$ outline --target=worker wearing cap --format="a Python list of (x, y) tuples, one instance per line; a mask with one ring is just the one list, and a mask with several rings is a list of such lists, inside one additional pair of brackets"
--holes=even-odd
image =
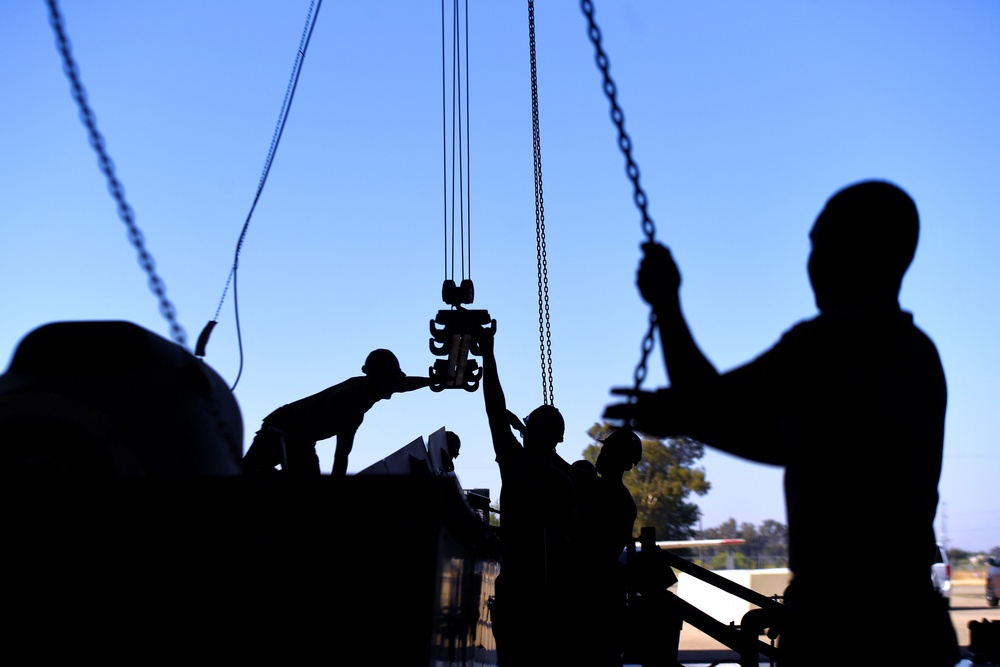
[(261, 427), (243, 458), (244, 468), (247, 472), (273, 471), (280, 464), (283, 471), (320, 475), (319, 459), (314, 448), (317, 442), (336, 436), (337, 440), (332, 471), (333, 477), (344, 477), (347, 471), (348, 457), (353, 447), (354, 437), (364, 418), (366, 412), (379, 400), (388, 399), (395, 393), (407, 392), (430, 386), (430, 377), (408, 376), (404, 374), (395, 355), (387, 349), (376, 349), (369, 354), (362, 368), (364, 375), (353, 377), (317, 393), (282, 406), (265, 417)]
[[(585, 586), (576, 602), (583, 608), (582, 616), (600, 619), (599, 623), (587, 625), (588, 664), (595, 667), (623, 665), (627, 630), (628, 592), (626, 563), (621, 558), (630, 541), (634, 542), (634, 526), (637, 516), (637, 505), (623, 479), (624, 475), (641, 461), (643, 453), (641, 438), (628, 428), (613, 430), (607, 437), (598, 440), (602, 445), (592, 472), (574, 475), (574, 481), (580, 493), (579, 520), (576, 543), (582, 562)], [(571, 465), (580, 469), (579, 461)]]

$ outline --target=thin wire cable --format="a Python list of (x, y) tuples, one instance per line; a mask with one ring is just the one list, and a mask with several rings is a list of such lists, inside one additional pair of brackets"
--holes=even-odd
[[(459, 267), (461, 279), (471, 278), (471, 197), (470, 193), (471, 171), (470, 146), (470, 106), (468, 56), (468, 0), (462, 10), (459, 0), (453, 0), (451, 7), (450, 38), (450, 53), (447, 47), (449, 33), (445, 2), (442, 0), (441, 8), (442, 56), (442, 126), (443, 150), (444, 278), (459, 281), (456, 277), (456, 263)], [(451, 56), (450, 87), (447, 74), (447, 58)], [(465, 12), (464, 23), (461, 11)]]
[[(463, 138), (462, 125), (460, 36), (458, 10), (459, 4), (457, 0), (454, 4), (455, 15), (453, 20), (452, 67), (452, 199), (452, 272), (454, 277), (455, 265), (455, 249), (456, 243), (461, 237), (461, 232), (464, 227), (460, 221), (464, 207), (464, 202), (462, 186), (462, 154)], [(459, 243), (459, 251), (464, 260), (464, 250)]]
[(446, 37), (445, 0), (441, 0), (441, 60), (442, 68), (441, 72), (442, 118), (442, 168), (443, 204), (442, 211), (443, 215), (444, 263), (444, 280), (449, 279), (448, 268), (448, 223), (449, 219), (448, 212), (448, 164), (447, 119), (446, 110), (447, 106), (446, 67)]
[(186, 334), (177, 319), (175, 307), (167, 297), (165, 284), (155, 270), (155, 262), (145, 247), (144, 237), (135, 222), (133, 210), (125, 199), (123, 187), (115, 174), (114, 164), (105, 150), (105, 142), (96, 125), (96, 118), (87, 101), (87, 96), (79, 76), (79, 70), (72, 56), (68, 38), (65, 33), (63, 21), (55, 0), (48, 0), (51, 25), (56, 34), (58, 47), (63, 59), (64, 70), (71, 83), (73, 97), (77, 103), (81, 119), (88, 131), (89, 141), (98, 156), (99, 165), (108, 182), (108, 188), (117, 203), (118, 213), (128, 230), (128, 237), (138, 252), (140, 264), (147, 273), (151, 290), (158, 298), (160, 312), (169, 323), (172, 337), (177, 344), (187, 347)]
[(231, 282), (234, 290), (234, 308), (240, 360), (237, 377), (230, 389), (234, 390), (242, 374), (244, 359), (236, 285), (240, 254), (245, 240), (251, 219), (266, 182), (284, 129), (300, 76), (302, 64), (311, 38), (322, 2), (322, 0), (313, 0), (310, 5), (289, 81), (279, 115), (279, 119), (275, 129), (255, 195), (238, 240), (231, 269), (213, 320), (217, 322)]
[[(463, 278), (472, 278), (471, 265), (471, 225), (472, 221), (471, 214), (471, 112), (469, 78), (469, 35), (468, 0), (465, 0), (465, 39), (464, 43), (465, 49), (464, 67), (465, 79), (465, 187), (466, 198), (463, 249)], [(468, 265), (468, 274), (465, 273), (465, 265), (467, 259)]]

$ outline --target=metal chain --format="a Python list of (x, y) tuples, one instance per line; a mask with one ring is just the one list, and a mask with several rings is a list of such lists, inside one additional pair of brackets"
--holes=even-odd
[(169, 323), (172, 336), (175, 342), (186, 348), (186, 333), (177, 321), (176, 309), (167, 297), (165, 284), (155, 271), (155, 262), (145, 247), (143, 234), (135, 224), (133, 211), (125, 199), (124, 190), (114, 173), (114, 166), (105, 149), (104, 139), (96, 127), (96, 119), (87, 102), (87, 96), (80, 80), (78, 68), (73, 58), (56, 0), (48, 0), (50, 15), (50, 22), (56, 34), (58, 48), (63, 58), (65, 72), (71, 83), (73, 96), (80, 110), (80, 118), (88, 130), (89, 142), (97, 154), (100, 167), (107, 179), (109, 190), (116, 201), (119, 215), (127, 227), (129, 239), (138, 252), (140, 264), (149, 277), (150, 290), (158, 297), (160, 312)]
[[(624, 127), (624, 114), (618, 104), (616, 97), (616, 86), (610, 74), (610, 62), (601, 45), (601, 33), (594, 19), (593, 3), (589, 0), (581, 0), (581, 8), (588, 21), (588, 34), (595, 48), (595, 59), (603, 77), (603, 88), (611, 106), (611, 117), (618, 131), (618, 145), (626, 160), (626, 172), (632, 182), (634, 189), (634, 201), (642, 216), (642, 228), (648, 242), (655, 242), (655, 226), (648, 213), (647, 198), (639, 182), (639, 170), (631, 154), (631, 140)], [(634, 388), (638, 391), (647, 374), (647, 359), (653, 348), (656, 323), (655, 313), (651, 309), (648, 329), (642, 342), (641, 358), (634, 372)]]
[(539, 331), (543, 402), (549, 405), (554, 405), (553, 373), (552, 366), (550, 319), (544, 213), (538, 103), (534, 12), (534, 0), (529, 0), (528, 7), (531, 77), (534, 171), (536, 214), (536, 232), (539, 309)]

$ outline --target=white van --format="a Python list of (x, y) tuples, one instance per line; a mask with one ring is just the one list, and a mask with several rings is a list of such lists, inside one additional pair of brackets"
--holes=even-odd
[(946, 551), (942, 545), (938, 544), (935, 553), (935, 561), (932, 565), (931, 570), (931, 580), (935, 589), (942, 597), (945, 601), (946, 605), (950, 606), (950, 596), (952, 584), (951, 579), (951, 566)]

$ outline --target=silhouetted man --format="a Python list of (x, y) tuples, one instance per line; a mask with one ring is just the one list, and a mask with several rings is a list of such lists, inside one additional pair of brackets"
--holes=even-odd
[(499, 497), (501, 558), (499, 575), (496, 579), (492, 623), (497, 649), (498, 664), (503, 666), (577, 664), (572, 662), (562, 663), (559, 658), (576, 647), (572, 634), (577, 627), (571, 595), (578, 582), (573, 544), (577, 507), (577, 492), (554, 449), (564, 436), (564, 420), (558, 409), (550, 405), (540, 405), (517, 427), (523, 430), (523, 446), (511, 430), (513, 425), (499, 378), (494, 351), (495, 320), (490, 329), (485, 329), (475, 337), (482, 355), (482, 387), (485, 406), (502, 483)]
[(405, 376), (396, 357), (390, 350), (376, 349), (369, 354), (362, 368), (364, 375), (353, 377), (313, 395), (282, 406), (266, 416), (243, 460), (244, 469), (249, 472), (272, 471), (280, 464), (285, 471), (310, 475), (320, 475), (320, 464), (315, 449), (317, 441), (337, 436), (332, 476), (345, 477), (349, 455), (352, 449), (355, 435), (369, 409), (378, 401), (391, 398), (394, 393), (408, 392), (430, 385), (430, 377)]
[[(933, 524), (938, 500), (946, 401), (945, 377), (936, 347), (897, 303), (902, 280), (914, 256), (920, 227), (916, 206), (908, 195), (890, 182), (868, 181), (848, 186), (829, 199), (812, 228), (808, 273), (820, 315), (791, 327), (774, 347), (745, 365), (720, 375), (694, 342), (679, 304), (680, 275), (667, 248), (649, 243), (638, 273), (639, 291), (655, 312), (671, 387), (654, 393), (639, 392), (633, 402), (607, 406), (605, 418), (631, 421), (637, 430), (659, 436), (688, 435), (718, 449), (761, 463), (783, 466), (792, 580), (786, 592), (787, 616), (779, 641), (784, 666), (840, 664), (848, 650), (843, 641), (877, 647), (862, 649), (868, 660), (851, 651), (850, 664), (914, 664), (951, 667), (959, 659), (956, 636), (946, 607), (933, 591), (929, 575), (935, 543)], [(877, 608), (870, 604), (871, 592), (885, 585), (884, 575), (872, 564), (884, 555), (892, 562), (893, 608)]]
[(443, 473), (452, 473), (455, 469), (454, 461), (459, 456), (461, 447), (461, 440), (457, 433), (450, 431), (446, 431), (447, 460), (443, 462)]
[(602, 446), (592, 473), (574, 477), (581, 496), (579, 543), (585, 582), (585, 593), (580, 599), (585, 615), (596, 622), (588, 626), (588, 664), (594, 667), (618, 667), (622, 666), (625, 647), (628, 584), (626, 562), (621, 558), (630, 541), (634, 541), (634, 524), (637, 517), (637, 506), (622, 477), (642, 459), (641, 439), (629, 429), (617, 429), (600, 441)]

